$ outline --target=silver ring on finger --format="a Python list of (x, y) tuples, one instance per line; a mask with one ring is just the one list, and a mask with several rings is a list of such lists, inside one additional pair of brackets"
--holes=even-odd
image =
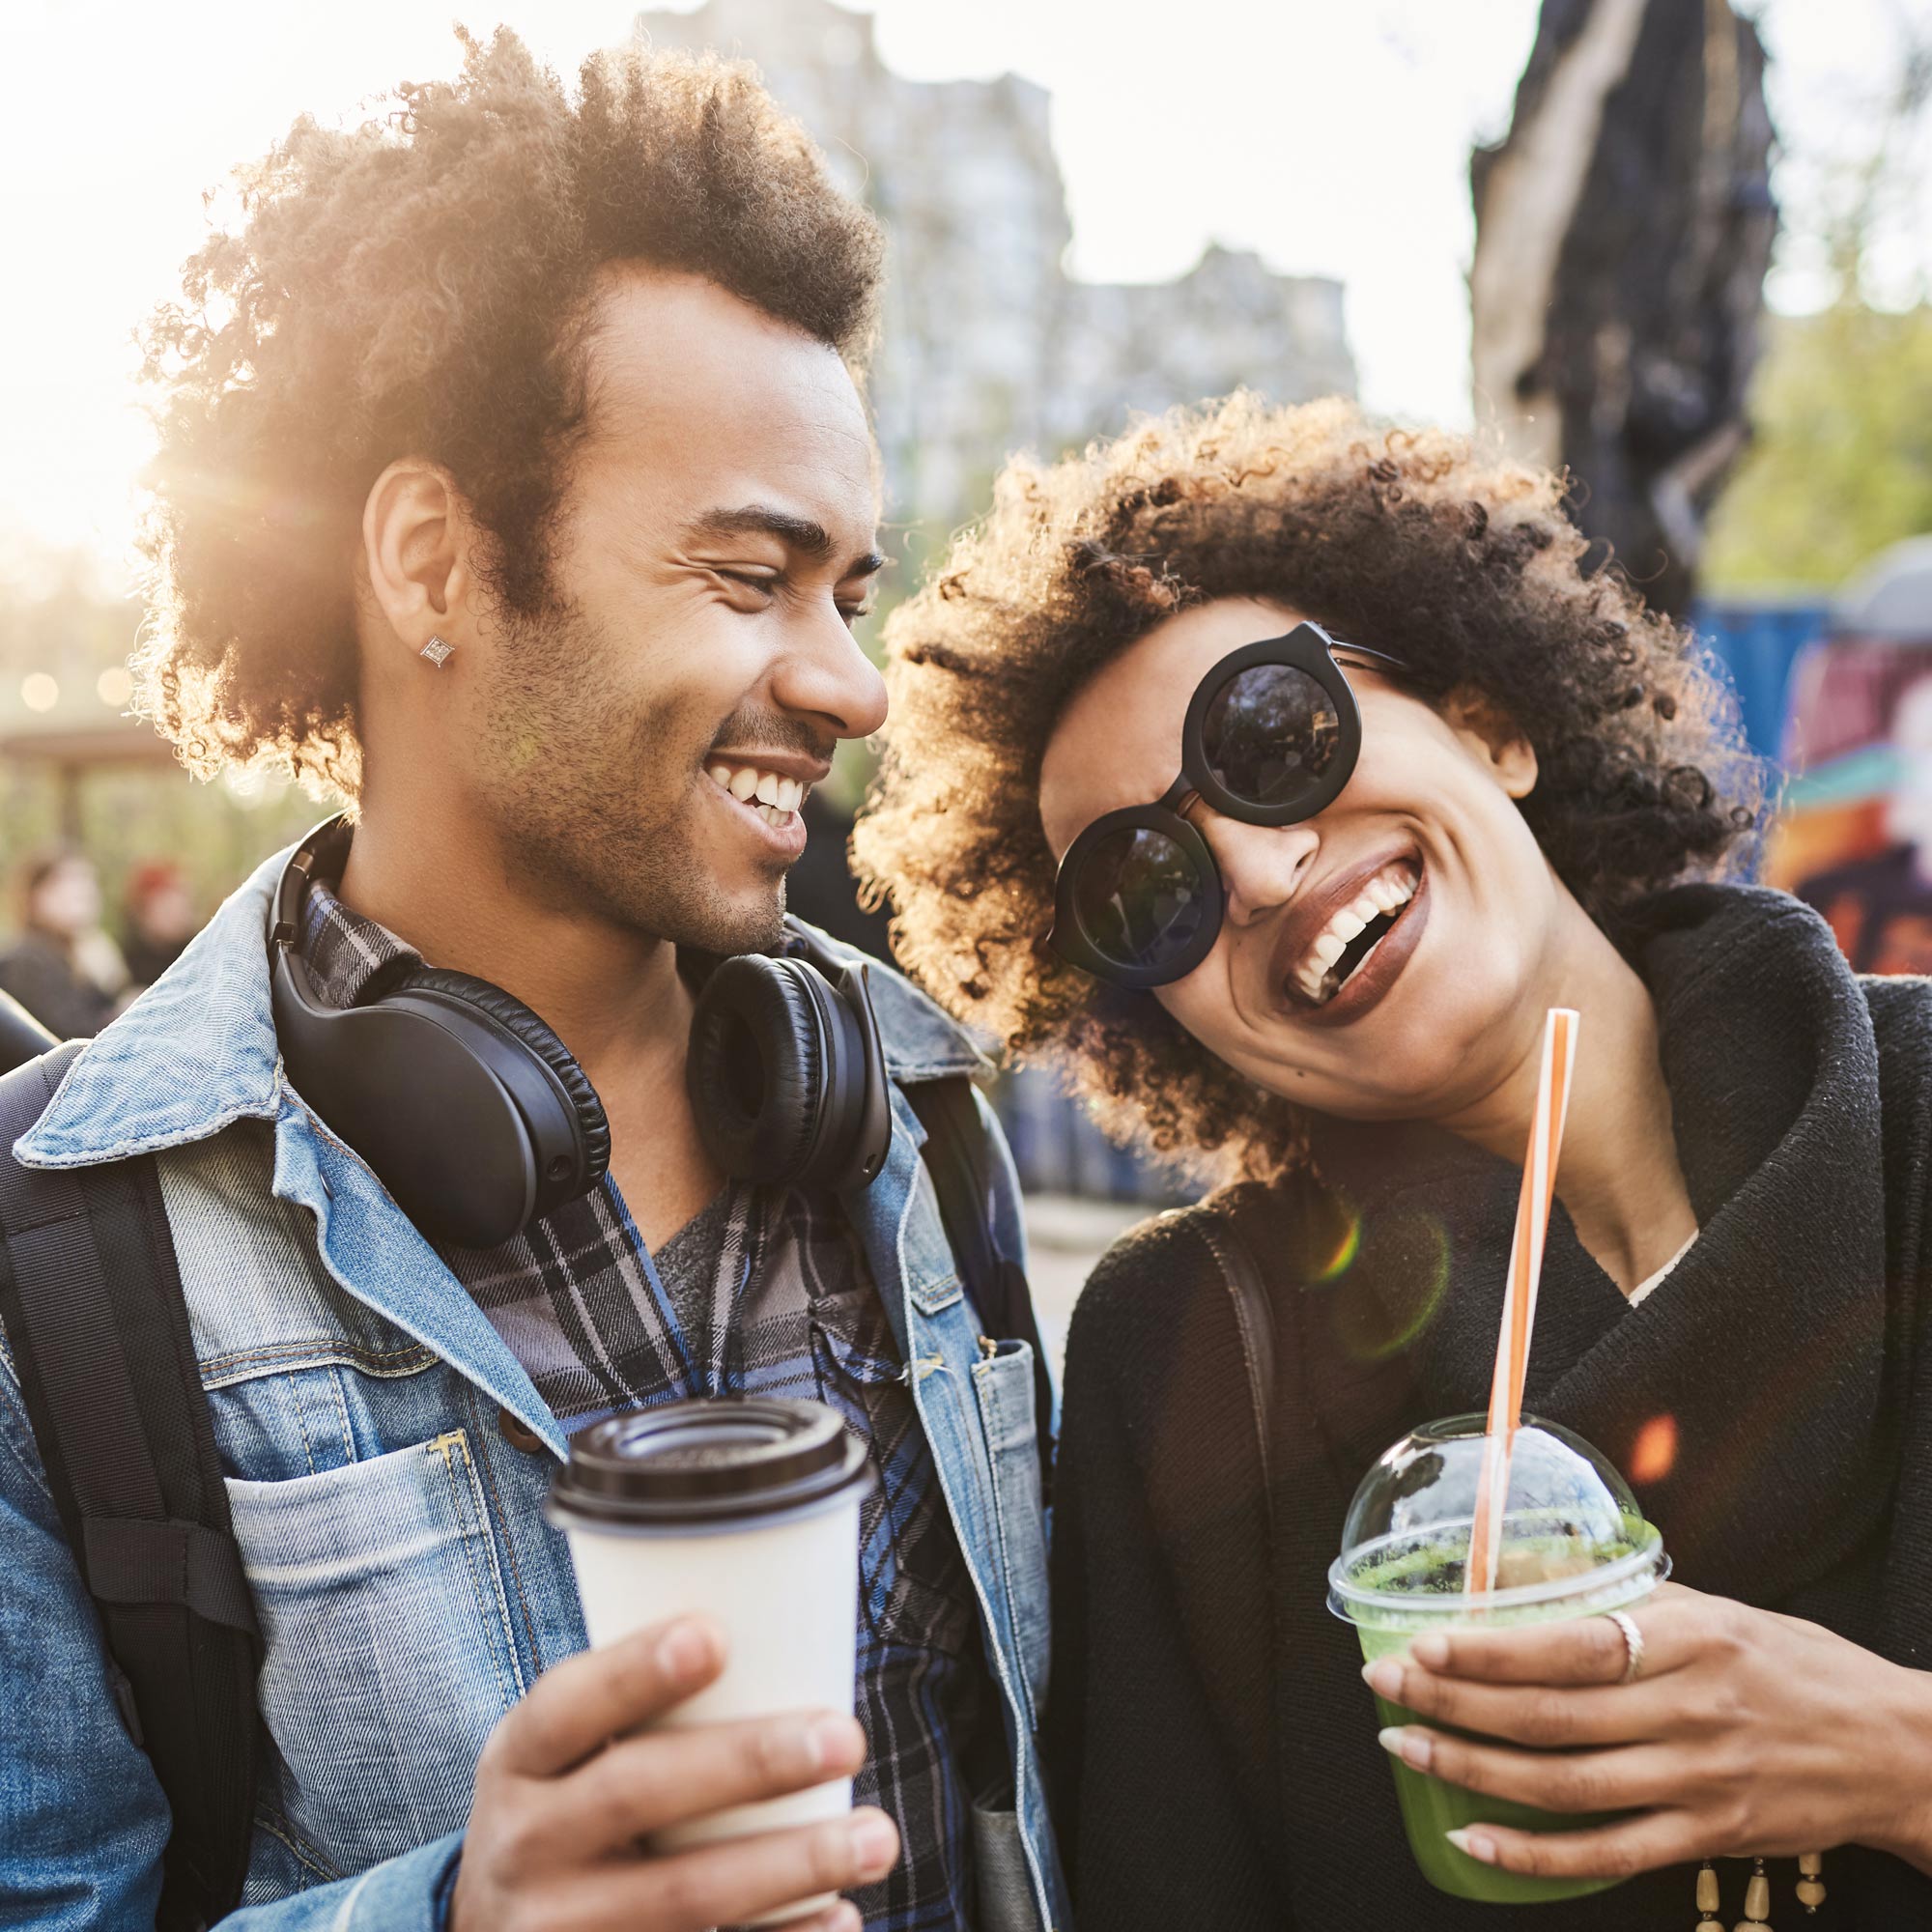
[(1642, 1633), (1634, 1618), (1623, 1611), (1613, 1610), (1603, 1613), (1618, 1628), (1623, 1639), (1626, 1653), (1625, 1666), (1619, 1681), (1621, 1686), (1630, 1686), (1641, 1676), (1645, 1658), (1645, 1642)]

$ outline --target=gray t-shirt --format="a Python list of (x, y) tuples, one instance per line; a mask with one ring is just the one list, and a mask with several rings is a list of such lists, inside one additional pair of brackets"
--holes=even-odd
[(692, 1333), (705, 1333), (712, 1321), (716, 1283), (731, 1221), (732, 1188), (728, 1185), (652, 1255), (661, 1280), (684, 1329)]

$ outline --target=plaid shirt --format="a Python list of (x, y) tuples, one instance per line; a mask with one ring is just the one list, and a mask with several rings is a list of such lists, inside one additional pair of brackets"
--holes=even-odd
[[(610, 1178), (494, 1251), (437, 1250), (513, 1351), (566, 1433), (621, 1410), (686, 1397), (743, 1392), (815, 1399), (837, 1407), (867, 1446), (880, 1483), (862, 1512), (856, 1708), (869, 1746), (855, 1796), (893, 1814), (906, 1847), (899, 1865), (881, 1883), (854, 1893), (868, 1932), (971, 1932), (971, 1793), (964, 1769), (976, 1730), (993, 1718), (971, 1585), (886, 1317), (859, 1242), (835, 1199), (819, 1191), (731, 1183), (722, 1201), (664, 1246), (677, 1272), (661, 1274)], [(412, 949), (315, 884), (306, 897), (302, 952), (321, 998), (343, 1008), (376, 996), (423, 963)]]

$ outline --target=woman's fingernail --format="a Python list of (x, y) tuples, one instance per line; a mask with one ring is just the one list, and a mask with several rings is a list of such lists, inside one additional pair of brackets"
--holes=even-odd
[(1372, 1690), (1390, 1702), (1400, 1702), (1404, 1680), (1404, 1667), (1396, 1658), (1384, 1658), (1365, 1666), (1362, 1675)]
[(1495, 1863), (1496, 1848), (1494, 1841), (1474, 1828), (1449, 1830), (1445, 1834), (1449, 1842), (1459, 1850), (1475, 1861), (1487, 1864)]
[(1433, 1742), (1426, 1733), (1402, 1726), (1390, 1726), (1379, 1730), (1378, 1740), (1384, 1751), (1400, 1757), (1411, 1768), (1425, 1773), (1430, 1769), (1433, 1759)]
[(882, 1875), (891, 1868), (897, 1855), (897, 1835), (892, 1824), (882, 1816), (874, 1813), (860, 1815), (854, 1819), (850, 1828), (852, 1852), (863, 1877), (869, 1879)]
[(1438, 1670), (1448, 1662), (1450, 1650), (1448, 1639), (1440, 1634), (1423, 1635), (1409, 1644), (1410, 1655), (1427, 1669)]

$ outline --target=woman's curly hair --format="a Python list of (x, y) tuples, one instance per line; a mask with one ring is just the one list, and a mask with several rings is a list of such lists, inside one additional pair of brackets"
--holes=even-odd
[(136, 659), (143, 705), (199, 775), (263, 757), (353, 794), (358, 780), (354, 563), (365, 494), (389, 461), (416, 455), (446, 467), (492, 542), (491, 589), (510, 611), (540, 611), (552, 596), (547, 543), (586, 406), (583, 354), (593, 279), (605, 265), (632, 261), (700, 275), (836, 348), (858, 375), (871, 339), (883, 254), (874, 217), (836, 188), (809, 139), (742, 64), (635, 48), (586, 62), (575, 99), (507, 31), (484, 44), (463, 35), (466, 60), (455, 81), (402, 86), (387, 117), (335, 132), (303, 118), (267, 159), (239, 173), (242, 224), (211, 240), (184, 270), (185, 302), (160, 308), (144, 334), (147, 376), (158, 387), (159, 448), (143, 545), (152, 566), (152, 632)]
[(1590, 914), (1614, 933), (1620, 912), (1667, 882), (1720, 870), (1754, 828), (1760, 788), (1725, 690), (1696, 660), (1686, 632), (1653, 611), (1617, 570), (1586, 571), (1586, 543), (1561, 509), (1562, 481), (1442, 432), (1378, 428), (1342, 399), (1280, 409), (1245, 392), (1197, 411), (1178, 411), (1052, 466), (1016, 459), (998, 479), (992, 511), (888, 624), (890, 710), (880, 772), (853, 848), (869, 897), (894, 906), (898, 958), (958, 1017), (992, 1034), (1016, 1057), (1058, 1060), (1105, 1125), (1210, 1173), (1266, 1176), (1295, 1162), (1304, 1137), (1295, 1110), (1229, 1070), (1149, 997), (1114, 990), (1059, 959), (1046, 946), (1056, 870), (1037, 810), (1043, 750), (1069, 697), (1099, 667), (1180, 608), (1220, 597), (1270, 598), (1413, 667), (1422, 696), (1480, 693), (1511, 717), (1536, 749), (1541, 776), (1520, 810), (1553, 867)]

